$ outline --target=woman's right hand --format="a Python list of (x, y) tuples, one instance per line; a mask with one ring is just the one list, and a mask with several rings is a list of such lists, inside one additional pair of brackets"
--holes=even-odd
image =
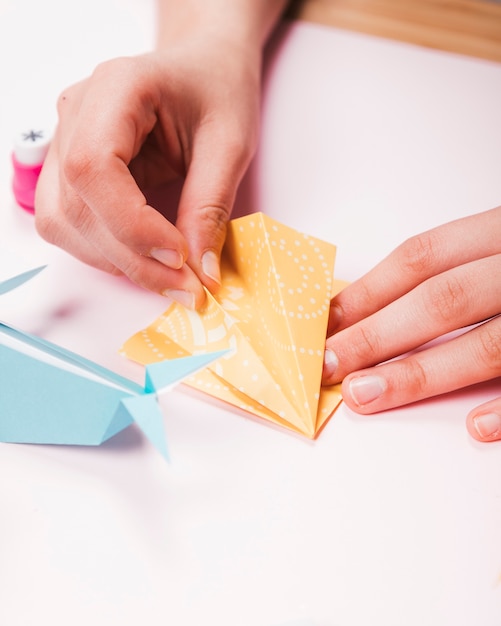
[[(219, 259), (237, 188), (254, 152), (258, 134), (260, 79), (260, 45), (251, 50), (229, 38), (220, 37), (208, 31), (141, 56), (115, 59), (100, 64), (90, 77), (66, 89), (58, 100), (59, 123), (39, 180), (35, 209), (37, 229), (43, 237), (91, 265), (110, 272), (124, 274), (141, 286), (169, 296), (190, 308), (198, 308), (204, 301), (203, 285), (215, 291), (219, 283)], [(145, 200), (144, 189), (178, 179), (184, 180), (176, 224), (171, 223)]]

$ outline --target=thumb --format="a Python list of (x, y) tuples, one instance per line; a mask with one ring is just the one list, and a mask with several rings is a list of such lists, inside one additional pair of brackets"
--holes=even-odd
[(466, 421), (467, 430), (472, 437), (478, 441), (485, 442), (501, 440), (501, 397), (478, 406), (468, 414)]
[(193, 148), (193, 152), (180, 200), (176, 225), (187, 241), (189, 250), (188, 263), (205, 286), (211, 291), (216, 291), (220, 285), (220, 257), (226, 234), (227, 223), (230, 218), (238, 187), (252, 157), (252, 142), (243, 141), (240, 134), (239, 140), (228, 136), (227, 132), (214, 132), (207, 126), (205, 130), (200, 129)]

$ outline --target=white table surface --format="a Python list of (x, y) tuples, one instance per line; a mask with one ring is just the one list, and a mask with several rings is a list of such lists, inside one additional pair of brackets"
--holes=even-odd
[[(463, 423), (468, 410), (500, 392), (500, 380), (379, 415), (361, 418), (342, 405), (317, 441), (309, 442), (177, 388), (163, 400), (172, 463), (168, 465), (133, 426), (99, 448), (0, 445), (0, 623), (5, 626), (62, 625), (367, 626), (499, 626), (501, 619), (501, 443), (482, 445), (469, 439)], [(454, 218), (493, 207), (501, 203), (501, 65), (301, 23), (283, 30), (269, 51), (263, 102), (262, 139), (258, 154), (242, 187), (237, 209), (261, 210), (296, 228), (338, 244), (337, 276), (354, 280), (409, 235)], [(15, 205), (10, 191), (12, 135), (28, 126), (55, 122), (54, 102), (61, 89), (88, 74), (100, 59), (147, 50), (152, 43), (154, 10), (151, 0), (89, 0), (77, 3), (54, 0), (1, 0), (0, 5), (0, 245), (3, 275), (46, 262), (49, 268), (26, 286), (1, 298), (0, 319), (39, 334), (134, 379), (142, 380), (142, 370), (116, 353), (124, 339), (163, 312), (165, 301), (120, 279), (101, 274), (42, 242), (33, 230), (33, 218)]]

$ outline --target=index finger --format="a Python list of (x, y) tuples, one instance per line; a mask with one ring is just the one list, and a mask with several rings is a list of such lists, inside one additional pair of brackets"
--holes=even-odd
[(331, 301), (330, 317), (328, 334), (344, 329), (372, 314), (404, 295), (429, 278), (460, 265), (501, 252), (498, 234), (501, 230), (501, 206), (488, 211), (453, 221), (408, 239), (364, 276), (347, 287)]
[[(138, 153), (144, 140), (154, 127), (157, 119), (153, 91), (149, 90), (146, 77), (139, 86), (134, 80), (135, 74), (127, 69), (131, 66), (114, 63), (112, 67), (113, 89), (109, 87), (110, 72), (107, 65), (95, 72), (79, 110), (75, 129), (66, 148), (63, 163), (64, 178), (105, 226), (116, 240), (141, 255), (151, 256), (153, 250), (176, 250), (180, 257), (179, 266), (183, 264), (188, 254), (187, 243), (179, 231), (155, 209), (147, 204), (145, 197), (131, 174), (128, 166), (133, 157)], [(71, 207), (67, 207), (68, 218), (78, 228), (79, 214), (71, 214)]]

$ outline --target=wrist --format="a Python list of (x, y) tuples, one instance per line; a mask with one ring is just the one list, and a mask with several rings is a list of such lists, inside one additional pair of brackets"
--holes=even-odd
[(230, 43), (252, 53), (260, 54), (265, 43), (287, 4), (286, 0), (182, 0), (178, 2), (159, 0), (158, 9), (157, 49), (164, 49), (189, 38), (201, 36)]

